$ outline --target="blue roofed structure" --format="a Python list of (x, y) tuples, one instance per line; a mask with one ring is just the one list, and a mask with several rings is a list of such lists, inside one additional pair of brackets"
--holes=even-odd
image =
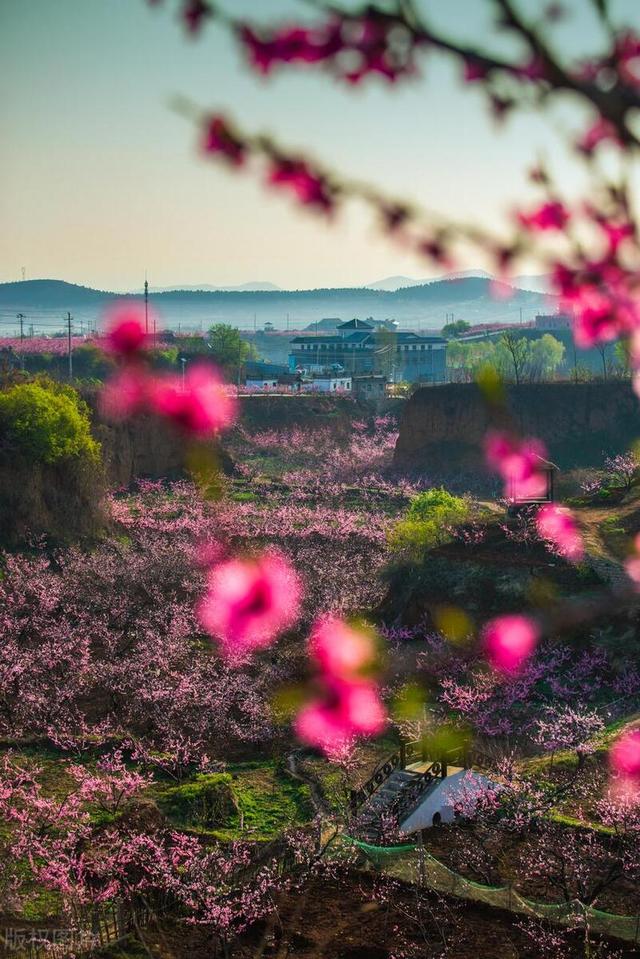
[(376, 329), (371, 323), (356, 318), (338, 326), (335, 333), (329, 335), (313, 334), (298, 336), (291, 340), (291, 351), (289, 357), (289, 369), (312, 372), (340, 368), (352, 374), (386, 373), (390, 381), (416, 381), (436, 383), (446, 381), (446, 338), (434, 335), (422, 335), (408, 331), (393, 331)]

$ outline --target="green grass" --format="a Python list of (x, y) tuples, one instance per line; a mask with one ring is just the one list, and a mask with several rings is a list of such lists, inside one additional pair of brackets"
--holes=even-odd
[(272, 761), (240, 763), (229, 767), (229, 773), (200, 774), (182, 785), (153, 789), (154, 797), (163, 812), (176, 825), (223, 839), (270, 839), (287, 827), (307, 822), (314, 816), (308, 788), (290, 776), (283, 768)]

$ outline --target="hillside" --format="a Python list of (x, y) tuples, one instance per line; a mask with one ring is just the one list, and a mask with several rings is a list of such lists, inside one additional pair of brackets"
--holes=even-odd
[[(344, 318), (372, 316), (377, 319), (394, 318), (406, 325), (437, 328), (442, 326), (449, 312), (472, 323), (494, 322), (519, 320), (521, 309), (524, 319), (530, 319), (536, 312), (549, 311), (549, 300), (543, 294), (516, 289), (508, 298), (495, 299), (491, 292), (491, 280), (484, 277), (465, 277), (458, 279), (447, 279), (391, 291), (358, 288), (302, 290), (216, 291), (191, 290), (169, 291), (151, 295), (152, 303), (167, 323), (188, 328), (222, 321), (246, 328), (269, 321), (284, 329), (289, 315), (291, 328), (331, 316)], [(15, 327), (14, 313), (23, 312), (38, 330), (59, 328), (65, 311), (70, 311), (76, 319), (99, 321), (106, 304), (123, 294), (114, 294), (56, 280), (30, 280), (22, 282), (0, 284), (0, 314), (3, 330), (12, 331)]]

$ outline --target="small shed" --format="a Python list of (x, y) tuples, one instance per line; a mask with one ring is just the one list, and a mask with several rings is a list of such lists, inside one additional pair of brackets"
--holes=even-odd
[(543, 457), (536, 454), (538, 465), (537, 474), (525, 480), (517, 480), (513, 477), (508, 481), (507, 496), (510, 513), (516, 513), (526, 508), (541, 506), (554, 501), (555, 487), (555, 478), (559, 470), (558, 466)]

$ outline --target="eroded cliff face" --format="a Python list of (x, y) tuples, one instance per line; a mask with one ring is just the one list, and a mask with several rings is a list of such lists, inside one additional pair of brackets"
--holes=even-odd
[(347, 396), (323, 394), (298, 394), (269, 396), (271, 395), (244, 395), (240, 397), (240, 423), (249, 432), (267, 429), (284, 429), (296, 426), (314, 428), (329, 427), (335, 431), (337, 438), (351, 433), (353, 419), (361, 419), (372, 413), (371, 409), (356, 402)]
[[(605, 455), (624, 451), (640, 433), (640, 412), (637, 399), (626, 382), (575, 384), (571, 383), (525, 384), (508, 388), (508, 408), (520, 435), (540, 437), (547, 446), (550, 459), (564, 470), (599, 465)], [(489, 413), (476, 385), (451, 384), (443, 387), (424, 388), (415, 392), (405, 406), (395, 453), (395, 463), (399, 468), (443, 475), (485, 470), (482, 448), (483, 437), (490, 423)]]
[[(176, 479), (186, 474), (186, 447), (183, 439), (178, 432), (171, 429), (162, 421), (152, 415), (140, 415), (119, 423), (107, 423), (98, 418), (94, 421), (93, 432), (101, 444), (107, 487), (128, 487), (138, 478), (165, 479)], [(217, 444), (211, 444), (219, 461), (221, 457), (225, 469), (231, 468), (229, 458), (223, 455)]]
[[(160, 419), (149, 414), (139, 415), (120, 423), (105, 421), (98, 412), (96, 398), (96, 394), (84, 396), (93, 411), (93, 432), (102, 445), (107, 485), (128, 487), (137, 477), (175, 479), (185, 474), (187, 451), (183, 436)], [(363, 416), (363, 410), (349, 398), (319, 395), (294, 395), (268, 396), (244, 395), (239, 398), (239, 423), (249, 434), (267, 429), (308, 428), (312, 430), (328, 426), (339, 438), (351, 432), (353, 419)], [(232, 460), (224, 450), (224, 434), (220, 443), (209, 444), (223, 471), (230, 473), (233, 468)]]

